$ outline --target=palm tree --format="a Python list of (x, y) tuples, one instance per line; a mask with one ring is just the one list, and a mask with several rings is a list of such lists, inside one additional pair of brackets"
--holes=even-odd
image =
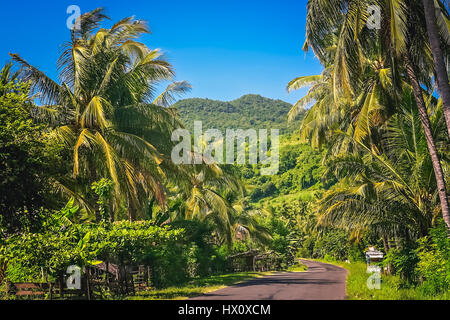
[[(317, 205), (319, 224), (343, 228), (355, 233), (370, 229), (381, 235), (383, 239), (395, 238), (399, 236), (412, 240), (425, 236), (439, 212), (439, 204), (436, 184), (432, 178), (433, 168), (427, 150), (426, 136), (420, 128), (420, 118), (417, 109), (412, 105), (413, 93), (411, 89), (404, 95), (399, 112), (390, 119), (383, 141), (386, 150), (383, 154), (377, 153), (363, 142), (358, 144), (364, 156), (342, 155), (330, 162), (329, 170), (336, 173), (342, 180), (337, 185), (327, 192)], [(433, 97), (429, 97), (427, 106), (435, 112), (432, 118), (432, 126), (436, 141), (442, 146), (447, 140), (444, 128), (445, 124), (442, 118), (442, 105), (436, 105)]]
[(256, 216), (260, 213), (249, 206), (243, 197), (244, 191), (235, 167), (227, 165), (219, 166), (215, 164), (201, 164), (197, 165), (180, 165), (176, 173), (182, 176), (175, 185), (169, 186), (169, 196), (173, 206), (169, 209), (155, 214), (153, 220), (163, 224), (186, 220), (195, 221), (209, 225), (214, 232), (213, 236), (219, 245), (226, 244), (230, 247), (234, 240), (241, 240), (248, 237), (262, 244), (266, 243), (271, 237), (269, 232), (257, 222)]
[(335, 128), (342, 121), (342, 113), (339, 105), (335, 102), (332, 88), (333, 88), (332, 70), (329, 66), (320, 75), (306, 76), (298, 77), (289, 82), (287, 88), (288, 92), (299, 89), (306, 86), (311, 86), (309, 90), (305, 96), (294, 104), (288, 114), (288, 121), (291, 122), (295, 120), (297, 116), (303, 112), (308, 106), (312, 104), (301, 122), (300, 131), (301, 142), (309, 142), (315, 148), (320, 148), (324, 143), (330, 139), (331, 128)]
[(210, 181), (215, 182), (218, 176), (208, 176), (207, 172), (203, 170), (199, 172), (192, 172), (191, 179), (191, 191), (187, 195), (185, 214), (185, 220), (198, 220), (202, 222), (209, 221), (215, 226), (215, 230), (220, 242), (232, 243), (233, 236), (232, 223), (232, 217), (234, 210), (230, 203), (223, 197), (214, 185), (209, 183)]
[(307, 85), (311, 86), (306, 96), (301, 99), (293, 106), (288, 115), (288, 121), (293, 121), (298, 114), (309, 104), (313, 103), (312, 107), (308, 110), (300, 126), (300, 137), (303, 142), (310, 142), (313, 147), (319, 147), (326, 142), (335, 155), (340, 152), (348, 152), (353, 145), (348, 143), (348, 139), (336, 138), (334, 131), (339, 129), (348, 132), (358, 141), (369, 140), (373, 146), (376, 141), (376, 132), (379, 127), (388, 120), (395, 110), (394, 99), (395, 92), (392, 91), (392, 73), (382, 57), (374, 54), (373, 58), (366, 58), (360, 75), (362, 84), (359, 90), (360, 94), (354, 96), (354, 101), (336, 98), (334, 94), (334, 79), (332, 66), (325, 68), (321, 75), (299, 77), (291, 81), (287, 86), (288, 92)]
[(58, 60), (59, 82), (54, 81), (16, 54), (11, 54), (12, 58), (23, 67), (23, 77), (32, 82), (35, 90), (41, 93), (39, 98), (44, 104), (36, 112), (52, 125), (53, 129), (49, 135), (53, 140), (64, 144), (72, 152), (73, 166), (72, 180), (67, 178), (59, 181), (62, 189), (73, 196), (88, 209), (92, 211), (94, 201), (87, 190), (92, 182), (106, 176), (114, 182), (115, 208), (125, 203), (130, 220), (135, 219), (150, 194), (156, 197), (162, 207), (165, 200), (163, 184), (165, 177), (162, 167), (171, 145), (170, 132), (181, 125), (175, 117), (175, 111), (167, 107), (177, 94), (186, 92), (191, 87), (185, 82), (172, 83), (162, 94), (155, 97), (156, 87), (161, 81), (170, 81), (174, 74), (172, 66), (162, 58), (159, 50), (151, 49), (136, 40), (143, 34), (149, 33), (148, 26), (143, 21), (126, 18), (116, 23), (109, 29), (100, 28), (100, 24), (106, 17), (101, 8), (84, 14), (80, 18), (81, 30), (71, 30), (71, 40), (64, 44), (62, 53)]
[[(450, 88), (447, 67), (445, 63), (444, 54), (441, 48), (443, 41), (446, 46), (450, 45), (450, 33), (448, 27), (450, 22), (448, 13), (445, 7), (440, 1), (430, 0), (423, 0), (423, 4), (427, 29), (429, 41), (431, 47), (439, 92), (444, 104), (444, 115), (446, 120), (448, 133), (450, 137)], [(440, 35), (442, 32), (442, 38)]]
[(368, 18), (367, 7), (375, 2), (366, 0), (353, 1), (339, 0), (330, 1), (316, 0), (309, 0), (308, 5), (306, 45), (312, 48), (320, 59), (326, 59), (326, 48), (324, 41), (327, 35), (334, 35), (339, 30), (338, 40), (334, 62), (334, 77), (333, 82), (335, 99), (344, 96), (351, 99), (361, 87), (361, 71), (368, 53), (379, 48), (390, 66), (393, 87), (395, 91), (401, 91), (402, 83), (402, 78), (406, 78), (412, 87), (423, 129), (426, 135), (428, 148), (432, 161), (440, 199), (442, 214), (447, 225), (450, 229), (450, 215), (444, 176), (436, 146), (432, 135), (429, 117), (423, 98), (422, 82), (428, 88), (430, 87), (432, 70), (431, 52), (429, 48), (423, 44), (428, 42), (422, 15), (422, 9), (418, 3), (412, 2), (407, 6), (405, 2), (401, 0), (375, 1), (387, 14), (383, 16), (382, 28), (378, 31), (365, 28)]

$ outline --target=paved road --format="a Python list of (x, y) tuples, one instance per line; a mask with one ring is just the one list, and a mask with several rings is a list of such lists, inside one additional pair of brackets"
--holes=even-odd
[(300, 261), (309, 267), (307, 272), (282, 272), (260, 278), (250, 280), (191, 299), (193, 300), (341, 300), (346, 298), (346, 291), (345, 287), (347, 272), (346, 270), (333, 265), (305, 260)]

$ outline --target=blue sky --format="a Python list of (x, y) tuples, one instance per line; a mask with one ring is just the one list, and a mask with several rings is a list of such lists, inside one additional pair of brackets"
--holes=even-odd
[(298, 76), (320, 73), (320, 65), (311, 52), (306, 55), (301, 49), (304, 40), (305, 28), (306, 0), (258, 0), (230, 0), (226, 1), (174, 0), (169, 2), (148, 0), (140, 1), (99, 1), (95, 0), (47, 1), (18, 1), (2, 0), (0, 15), (0, 28), (2, 32), (2, 40), (0, 44), (0, 64), (9, 61), (8, 52), (18, 53), (32, 64), (38, 67), (52, 77), (56, 76), (56, 63), (61, 43), (69, 39), (69, 32), (66, 26), (66, 21), (69, 16), (66, 12), (67, 7), (73, 4), (77, 5), (85, 12), (101, 6), (105, 8), (112, 21), (106, 22), (107, 26), (123, 17), (131, 16), (148, 21), (152, 34), (144, 37), (142, 41), (152, 48), (161, 48), (175, 68), (178, 80), (188, 80), (193, 86), (193, 90), (185, 97), (198, 97), (222, 100), (232, 100), (248, 93), (260, 94), (267, 97), (287, 101), (292, 103), (301, 98), (305, 89), (288, 95), (285, 89), (287, 82)]

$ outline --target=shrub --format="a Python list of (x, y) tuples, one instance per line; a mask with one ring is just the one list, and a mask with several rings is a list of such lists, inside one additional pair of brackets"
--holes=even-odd
[(446, 224), (441, 220), (436, 227), (430, 230), (430, 236), (423, 238), (419, 240), (419, 247), (416, 251), (418, 257), (418, 261), (416, 271), (419, 277), (423, 282), (420, 288), (426, 294), (436, 294), (450, 290), (450, 241), (448, 237)]
[(409, 281), (415, 281), (416, 277), (415, 270), (418, 262), (418, 258), (417, 254), (415, 250), (409, 246), (404, 246), (401, 248), (393, 248), (387, 253), (385, 258), (383, 262), (384, 265), (392, 265), (394, 273), (400, 275), (402, 279)]
[(320, 258), (328, 256), (331, 260), (345, 261), (348, 257), (349, 245), (348, 235), (345, 231), (341, 230), (330, 230), (317, 239), (314, 246), (314, 254), (313, 254), (315, 258)]

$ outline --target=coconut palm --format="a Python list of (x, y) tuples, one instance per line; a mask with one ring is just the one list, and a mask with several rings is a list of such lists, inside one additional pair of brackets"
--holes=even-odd
[[(390, 119), (383, 142), (385, 153), (378, 153), (363, 143), (357, 142), (365, 157), (358, 157), (351, 155), (343, 155), (331, 161), (329, 170), (334, 172), (342, 179), (338, 184), (325, 194), (316, 207), (320, 224), (344, 228), (356, 234), (361, 231), (371, 229), (376, 232), (384, 238), (392, 238), (400, 236), (412, 240), (426, 235), (434, 220), (439, 214), (439, 206), (437, 186), (435, 181), (432, 177), (434, 173), (430, 157), (427, 151), (427, 144), (425, 134), (420, 128), (420, 121), (418, 110), (412, 105), (413, 94), (410, 89), (404, 96), (399, 112)], [(428, 107), (434, 111), (431, 121), (435, 138), (439, 145), (444, 146), (447, 140), (442, 113), (442, 105), (437, 105), (432, 96), (428, 100)]]
[(238, 177), (235, 167), (227, 165), (218, 166), (217, 164), (201, 164), (197, 165), (180, 165), (177, 172), (182, 176), (175, 185), (169, 186), (171, 206), (170, 210), (162, 211), (155, 214), (153, 220), (163, 224), (186, 220), (190, 221), (194, 220), (209, 225), (214, 232), (214, 237), (218, 244), (226, 244), (230, 246), (235, 240), (241, 240), (248, 237), (260, 243), (266, 243), (271, 237), (268, 231), (258, 223), (256, 218), (258, 213), (247, 204), (243, 196), (244, 191), (241, 182)]
[[(428, 43), (427, 33), (423, 15), (423, 8), (418, 2), (405, 2), (401, 0), (376, 1), (362, 0), (357, 1), (335, 0), (331, 1), (315, 0), (309, 0), (308, 4), (306, 46), (312, 48), (318, 57), (322, 60), (326, 58), (326, 44), (323, 40), (339, 31), (334, 62), (333, 84), (335, 100), (342, 96), (351, 99), (355, 97), (355, 92), (359, 92), (364, 83), (361, 77), (366, 58), (372, 52), (378, 48), (389, 65), (392, 81), (392, 85), (395, 91), (402, 91), (402, 79), (407, 79), (413, 89), (415, 99), (432, 161), (440, 199), (442, 214), (450, 229), (450, 215), (444, 176), (433, 135), (430, 121), (423, 96), (422, 84), (430, 89), (433, 70), (432, 56), (430, 48), (424, 44)], [(381, 30), (373, 30), (366, 27), (369, 16), (367, 11), (368, 5), (378, 4), (385, 14), (381, 23)], [(444, 35), (449, 30), (443, 30)], [(444, 6), (438, 6), (443, 10)]]
[(300, 128), (300, 137), (303, 142), (309, 142), (314, 147), (321, 147), (325, 142), (331, 154), (348, 153), (355, 149), (351, 140), (335, 134), (336, 130), (344, 131), (358, 141), (368, 140), (370, 144), (375, 147), (379, 129), (395, 111), (396, 92), (392, 89), (392, 71), (386, 64), (384, 59), (378, 54), (373, 54), (365, 59), (360, 75), (362, 84), (357, 94), (353, 95), (353, 102), (347, 99), (335, 98), (334, 92), (334, 69), (332, 65), (325, 68), (321, 75), (299, 77), (291, 81), (288, 85), (288, 92), (304, 86), (310, 86), (308, 93), (293, 106), (288, 115), (288, 121), (292, 121), (307, 105), (312, 104), (302, 121)]
[(444, 44), (447, 48), (450, 44), (450, 33), (449, 28), (450, 22), (448, 13), (445, 7), (440, 1), (430, 0), (423, 0), (423, 4), (427, 30), (430, 46), (432, 51), (434, 64), (439, 92), (442, 98), (444, 107), (444, 115), (446, 120), (448, 133), (450, 137), (450, 89), (447, 66), (444, 57), (448, 57), (448, 51), (444, 56), (444, 52), (441, 48)]
[(87, 208), (92, 211), (94, 199), (90, 199), (87, 190), (91, 183), (103, 177), (110, 178), (114, 182), (115, 209), (125, 202), (130, 220), (136, 218), (144, 203), (150, 194), (155, 196), (162, 206), (165, 200), (163, 184), (165, 177), (162, 163), (171, 145), (169, 133), (180, 125), (175, 116), (175, 111), (167, 107), (177, 94), (186, 92), (190, 87), (186, 82), (172, 83), (161, 95), (156, 95), (156, 87), (163, 81), (170, 81), (174, 75), (172, 66), (162, 58), (161, 52), (157, 49), (151, 49), (136, 40), (142, 35), (150, 32), (145, 22), (131, 18), (126, 18), (116, 23), (109, 29), (101, 28), (100, 24), (106, 18), (101, 8), (80, 16), (80, 30), (71, 30), (71, 40), (65, 43), (60, 57), (58, 61), (59, 81), (54, 81), (16, 54), (12, 54), (13, 59), (22, 66), (24, 78), (31, 81), (43, 105), (35, 112), (51, 124), (53, 128), (49, 135), (53, 140), (64, 144), (72, 152), (73, 168), (72, 179), (59, 180), (61, 188), (73, 196)]
[(332, 88), (333, 84), (331, 73), (332, 71), (330, 67), (324, 70), (321, 75), (305, 76), (299, 77), (292, 80), (287, 87), (288, 92), (299, 89), (306, 86), (310, 86), (310, 88), (305, 96), (293, 105), (288, 114), (288, 121), (291, 122), (309, 106), (310, 107), (303, 119), (300, 128), (300, 137), (302, 142), (309, 142), (314, 148), (322, 146), (326, 141), (329, 141), (331, 128), (335, 128), (339, 124), (342, 119), (342, 114), (339, 106), (335, 102)]

